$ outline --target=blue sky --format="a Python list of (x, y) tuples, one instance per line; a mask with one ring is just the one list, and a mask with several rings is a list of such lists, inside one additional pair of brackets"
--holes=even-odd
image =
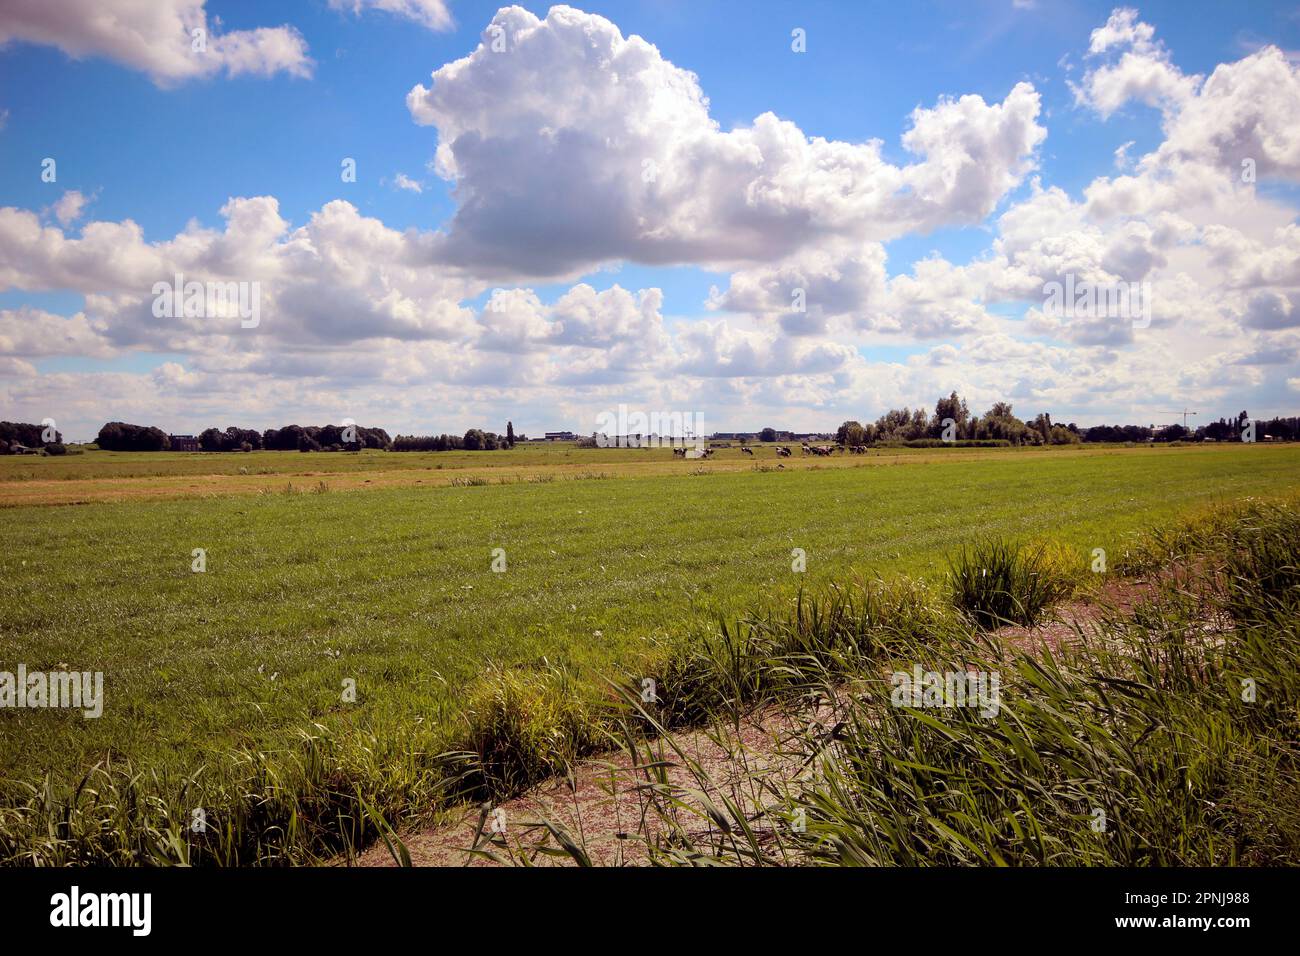
[[(470, 52), (500, 3), (454, 2), (455, 31), (437, 34), (390, 14), (350, 15), (316, 0), (237, 2), (208, 1), (205, 8), (232, 29), (291, 22), (306, 38), (317, 66), (313, 80), (241, 78), (158, 89), (146, 76), (99, 57), (75, 61), (53, 47), (14, 42), (0, 56), (0, 96), (10, 115), (0, 145), (0, 203), (34, 209), (51, 202), (50, 187), (29, 174), (46, 155), (64, 156), (59, 185), (97, 194), (96, 217), (136, 220), (151, 238), (171, 236), (193, 217), (216, 225), (218, 209), (229, 196), (275, 194), (286, 217), (297, 223), (328, 200), (343, 196), (396, 228), (439, 226), (454, 209), (449, 186), (424, 169), (432, 150), (430, 131), (413, 125), (404, 104), (405, 93), (436, 67)], [(765, 110), (793, 120), (809, 135), (854, 141), (882, 137), (888, 157), (906, 159), (898, 137), (911, 110), (949, 94), (975, 93), (997, 100), (1019, 79), (1035, 79), (1046, 109), (1062, 116), (1042, 157), (1042, 176), (1074, 194), (1108, 165), (1115, 146), (1133, 139), (1139, 148), (1159, 142), (1160, 132), (1149, 111), (1137, 110), (1106, 123), (1074, 110), (1058, 62), (1065, 55), (1078, 62), (1081, 37), (1106, 18), (1114, 2), (1040, 2), (1034, 10), (1016, 10), (1008, 0), (908, 3), (642, 0), (578, 4), (652, 41), (670, 61), (698, 74), (715, 119), (725, 127), (746, 124)], [(1300, 18), (1296, 4), (1180, 2), (1140, 5), (1188, 72), (1206, 72), (1263, 39), (1300, 49)], [(961, 232), (906, 238), (890, 247), (893, 270), (930, 251), (972, 255), (983, 243)], [(429, 187), (418, 197), (383, 186), (400, 169)], [(342, 191), (336, 171), (343, 155), (358, 159), (356, 190)], [(790, 30), (795, 24), (809, 31), (809, 55), (790, 56)], [(550, 4), (522, 3), (540, 16)]]
[[(415, 123), (405, 95), (417, 84), (429, 85), (431, 72), (474, 51), (499, 4), (451, 0), (454, 29), (438, 31), (381, 9), (334, 9), (324, 0), (277, 3), (175, 0), (201, 9), (221, 33), (289, 25), (301, 36), (312, 62), (311, 75), (218, 75), (164, 82), (120, 56), (91, 54), (74, 59), (56, 44), (25, 41), (23, 29), (0, 21), (0, 34), (14, 37), (0, 51), (0, 206), (31, 212), (72, 238), (86, 221), (136, 222), (146, 243), (167, 242), (194, 222), (220, 231), (222, 206), (232, 197), (274, 197), (290, 229), (301, 227), (326, 204), (341, 198), (394, 232), (446, 230), (458, 205), (453, 185), (429, 169), (439, 130)], [(929, 256), (960, 267), (990, 256), (1002, 212), (1033, 197), (1035, 185), (1060, 188), (1076, 204), (1094, 179), (1116, 176), (1114, 150), (1126, 142), (1134, 158), (1154, 152), (1166, 138), (1170, 115), (1134, 98), (1107, 116), (1082, 104), (1066, 81), (1082, 81), (1090, 33), (1111, 17), (1114, 3), (993, 0), (931, 3), (817, 2), (684, 2), (680, 0), (594, 0), (579, 7), (613, 22), (622, 36), (641, 35), (674, 67), (692, 71), (722, 131), (747, 127), (765, 111), (796, 125), (803, 135), (854, 144), (880, 139), (882, 160), (901, 168), (918, 161), (900, 143), (913, 109), (932, 109), (945, 97), (975, 96), (999, 104), (1018, 83), (1030, 83), (1042, 102), (1036, 120), (1047, 132), (1027, 168), (980, 219), (898, 231), (884, 239), (886, 279), (905, 276)], [(1295, 3), (1148, 2), (1136, 11), (1181, 74), (1204, 76), (1271, 43), (1286, 53), (1300, 48), (1300, 16)], [(579, 263), (555, 280), (486, 278), (457, 302), (481, 310), (493, 288), (527, 286), (549, 307), (581, 280), (596, 288), (661, 289), (666, 323), (726, 320), (748, 333), (767, 328), (760, 314), (705, 308), (712, 287), (725, 289), (738, 263), (688, 262), (670, 266), (619, 258), (587, 268)], [(113, 372), (142, 376), (165, 365), (187, 366), (192, 349), (140, 342), (96, 355), (20, 355), (39, 375)], [(84, 290), (41, 287), (34, 281), (0, 288), (0, 309), (34, 308), (65, 317), (88, 307)], [(896, 364), (928, 354), (944, 337), (902, 335), (888, 341), (850, 335), (835, 339), (869, 363)], [(848, 415), (853, 399), (836, 400), (833, 381), (806, 407), (761, 396), (763, 411), (806, 426)], [(571, 404), (549, 393), (523, 418), (535, 426), (581, 426), (576, 407), (597, 408), (617, 391)], [(1255, 394), (1278, 411), (1294, 396), (1283, 375), (1204, 399), (1239, 402)], [(1284, 225), (1297, 188), (1284, 169), (1259, 187), (1271, 200), (1266, 226)], [(445, 428), (469, 424), (464, 418), (508, 411), (508, 404), (481, 397), (452, 408)], [(54, 224), (48, 210), (69, 189), (88, 198), (79, 222)], [(289, 409), (232, 403), (204, 408), (229, 419), (265, 420)], [(765, 390), (748, 376), (755, 394), (735, 407), (717, 406), (717, 428), (760, 426), (741, 414)], [(1124, 417), (1127, 400), (1086, 402), (1074, 387), (1071, 414)], [(866, 418), (910, 399), (903, 388), (897, 399), (864, 395), (854, 417)], [(202, 423), (159, 395), (156, 415), (172, 428)], [(1039, 330), (1024, 340), (1069, 349), (1068, 338)], [(40, 162), (46, 156), (58, 157), (58, 183), (40, 181)], [(991, 315), (1020, 316), (1026, 303), (985, 303)], [(790, 33), (795, 26), (807, 30), (807, 53), (792, 55)], [(341, 158), (356, 158), (358, 182), (340, 183)], [(422, 185), (419, 193), (394, 186), (399, 171)], [(413, 416), (393, 425), (441, 427), (443, 422)], [(8, 398), (55, 394), (27, 383)], [(548, 6), (524, 2), (524, 8), (545, 19)], [(656, 389), (673, 391), (673, 376), (661, 376)], [(141, 395), (136, 414), (151, 410)]]

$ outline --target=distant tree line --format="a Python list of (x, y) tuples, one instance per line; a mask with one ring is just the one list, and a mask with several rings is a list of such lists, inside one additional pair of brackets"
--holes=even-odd
[(1039, 414), (1031, 423), (1014, 416), (1011, 403), (997, 402), (981, 416), (973, 415), (964, 399), (953, 392), (947, 397), (939, 399), (932, 414), (921, 408), (890, 409), (873, 423), (863, 424), (857, 421), (845, 421), (836, 432), (837, 443), (849, 445), (887, 444), (977, 443), (984, 446), (1009, 445), (1075, 444), (1084, 440), (1083, 435), (1075, 424), (1063, 425), (1053, 423), (1047, 413)]
[[(939, 399), (932, 415), (922, 408), (891, 409), (874, 422), (864, 425), (857, 421), (845, 421), (837, 430), (836, 441), (844, 445), (893, 444), (924, 444), (954, 442), (965, 444), (1056, 445), (1101, 442), (1241, 441), (1249, 419), (1247, 412), (1190, 430), (1178, 423), (1153, 430), (1152, 426), (1130, 425), (1102, 425), (1081, 429), (1074, 423), (1063, 425), (1053, 422), (1048, 413), (1040, 413), (1031, 421), (1024, 421), (1014, 415), (1011, 403), (997, 402), (981, 416), (971, 414), (965, 400), (953, 392), (948, 397)], [(1300, 440), (1300, 418), (1277, 418), (1255, 421), (1255, 439)]]
[[(253, 445), (253, 449), (314, 451), (329, 450), (349, 450), (367, 448), (386, 450), (391, 448), (392, 440), (386, 430), (353, 425), (300, 426), (294, 424), (275, 429), (269, 429), (261, 434), (261, 445)], [(251, 442), (250, 433), (233, 434), (239, 429), (227, 429), (224, 444), (229, 444), (238, 438), (240, 442)], [(346, 432), (349, 427), (355, 431), (355, 444), (350, 446)], [(204, 432), (200, 437), (200, 445), (206, 449), (203, 438), (209, 432)]]
[[(512, 423), (508, 421), (505, 436), (471, 427), (464, 435), (400, 436), (393, 440), (383, 428), (338, 425), (304, 426), (293, 424), (261, 431), (230, 426), (223, 430), (214, 427), (203, 430), (197, 437), (200, 449), (210, 452), (269, 450), (331, 451), (367, 448), (402, 451), (493, 450), (515, 447), (516, 441), (526, 440), (526, 436), (515, 434)], [(159, 428), (111, 421), (100, 429), (96, 442), (101, 449), (120, 451), (162, 451), (170, 448), (169, 436)], [(355, 444), (348, 443), (347, 427), (355, 430)], [(35, 429), (38, 438), (41, 426), (14, 426)]]
[[(266, 450), (298, 450), (303, 451), (342, 450), (350, 446), (344, 431), (349, 427), (355, 428), (355, 448), (391, 448), (392, 441), (385, 429), (343, 425), (303, 426), (294, 424), (261, 432), (232, 426), (223, 430), (208, 428), (197, 436), (201, 450), (215, 452)], [(170, 449), (169, 435), (156, 427), (117, 422), (110, 422), (101, 427), (95, 443), (102, 449), (118, 451), (161, 451)]]
[(0, 421), (0, 454), (8, 454), (16, 452), (20, 448), (43, 448), (49, 454), (62, 454), (66, 452), (61, 433), (55, 431), (52, 441), (46, 442), (43, 437), (46, 425)]
[[(1189, 436), (1191, 440), (1240, 441), (1249, 418), (1245, 410), (1233, 419), (1224, 418), (1198, 427)], [(1275, 417), (1268, 420), (1257, 420), (1255, 424), (1256, 440), (1269, 437), (1280, 440), (1291, 441), (1300, 440), (1300, 417)], [(1170, 426), (1185, 432), (1182, 426)]]
[[(1014, 415), (1011, 403), (998, 402), (982, 415), (972, 415), (966, 401), (954, 392), (937, 402), (932, 414), (921, 408), (890, 409), (873, 423), (846, 421), (836, 430), (835, 441), (845, 445), (897, 444), (928, 445), (955, 443), (970, 445), (1062, 445), (1103, 442), (1241, 441), (1250, 421), (1247, 411), (1190, 429), (1178, 423), (1156, 429), (1141, 425), (1100, 425), (1082, 429), (1075, 424), (1056, 424), (1046, 412), (1027, 422)], [(293, 424), (261, 431), (236, 427), (206, 429), (197, 437), (201, 450), (215, 452), (265, 450), (319, 451), (368, 448), (397, 451), (496, 450), (510, 448), (527, 437), (516, 434), (510, 421), (504, 435), (472, 427), (462, 435), (390, 436), (384, 429), (342, 425), (304, 426)], [(164, 451), (170, 447), (168, 435), (157, 427), (110, 421), (101, 428), (95, 442), (101, 449), (119, 451)], [(60, 433), (55, 442), (43, 442), (43, 425), (0, 421), (0, 454), (9, 453), (18, 446), (44, 449), (48, 455), (66, 453)], [(1300, 441), (1300, 417), (1278, 417), (1254, 422), (1255, 440)], [(759, 438), (766, 442), (778, 440), (778, 431), (764, 427)], [(347, 427), (355, 429), (355, 444), (345, 441)]]
[(513, 448), (517, 440), (527, 440), (525, 435), (515, 436), (512, 423), (508, 422), (506, 434), (502, 436), (476, 428), (471, 428), (462, 436), (443, 434), (435, 436), (407, 436), (399, 435), (392, 441), (392, 451), (431, 451), (436, 452), (458, 450), (497, 450)]
[[(215, 452), (238, 451), (249, 451), (263, 447), (263, 435), (259, 431), (231, 426), (224, 431), (211, 427), (202, 431), (198, 437), (200, 448), (205, 451)], [(269, 434), (275, 430), (267, 430)]]

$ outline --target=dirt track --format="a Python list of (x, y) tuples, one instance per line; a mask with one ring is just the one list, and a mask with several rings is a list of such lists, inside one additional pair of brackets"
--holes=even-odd
[[(624, 751), (581, 762), (568, 778), (556, 779), (494, 807), (464, 807), (452, 814), (452, 822), (400, 835), (415, 866), (491, 866), (526, 858), (536, 865), (574, 865), (572, 855), (543, 853), (540, 848), (558, 849), (558, 842), (541, 821), (563, 828), (596, 866), (640, 865), (646, 862), (646, 838), (663, 837), (668, 829), (650, 805), (653, 774), (645, 766), (653, 761), (666, 764), (661, 785), (652, 789), (661, 795), (671, 790), (679, 802), (674, 817), (691, 836), (704, 837), (716, 832), (699, 794), (706, 793), (715, 805), (724, 797), (735, 803), (758, 828), (773, 826), (759, 812), (774, 799), (755, 781), (772, 774), (787, 783), (806, 771), (790, 737), (809, 728), (821, 734), (834, 724), (835, 702), (827, 702), (815, 711), (793, 712), (775, 705), (747, 716), (739, 725), (674, 733), (673, 747), (659, 739), (635, 761)], [(1058, 650), (1082, 631), (1089, 634), (1106, 615), (1126, 614), (1157, 590), (1154, 581), (1113, 580), (1092, 597), (1061, 605), (1038, 628), (1004, 627), (993, 633), (1007, 649), (1029, 653)], [(382, 840), (362, 853), (354, 865), (369, 866), (398, 865)], [(492, 833), (492, 820), (497, 820), (501, 833)]]

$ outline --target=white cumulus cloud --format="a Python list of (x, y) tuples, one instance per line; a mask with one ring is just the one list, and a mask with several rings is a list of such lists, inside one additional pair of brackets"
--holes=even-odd
[(6, 0), (0, 7), (0, 47), (17, 40), (56, 47), (74, 59), (100, 55), (147, 74), (162, 87), (216, 74), (269, 76), (281, 72), (294, 76), (310, 76), (312, 65), (305, 40), (294, 27), (287, 25), (221, 33), (208, 18), (204, 0), (136, 0), (112, 3), (101, 0)]

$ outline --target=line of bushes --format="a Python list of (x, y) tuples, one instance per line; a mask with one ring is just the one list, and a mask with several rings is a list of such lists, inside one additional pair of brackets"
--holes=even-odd
[[(493, 450), (513, 448), (517, 440), (526, 440), (525, 436), (515, 436), (512, 424), (508, 423), (506, 435), (502, 435), (472, 427), (462, 436), (444, 434), (436, 436), (398, 436), (394, 439), (382, 428), (347, 425), (302, 426), (293, 424), (261, 431), (230, 426), (224, 430), (207, 428), (197, 436), (198, 447), (204, 452), (227, 452), (267, 450), (329, 451), (371, 449), (403, 451)], [(98, 448), (116, 451), (165, 451), (172, 447), (171, 436), (156, 427), (109, 421), (100, 429), (96, 441)], [(17, 426), (24, 429), (36, 429), (39, 437), (39, 426)]]
[(508, 426), (507, 434), (503, 436), (472, 427), (462, 436), (443, 434), (435, 436), (397, 436), (392, 445), (392, 451), (439, 452), (457, 450), (497, 450), (513, 448), (517, 440), (527, 440), (523, 435), (516, 439), (512, 426)]
[[(292, 424), (263, 431), (230, 426), (223, 431), (216, 428), (209, 428), (200, 433), (197, 439), (200, 450), (211, 452), (224, 452), (264, 450), (294, 450), (305, 451), (340, 450), (346, 447), (386, 449), (393, 443), (385, 429), (351, 425), (302, 426)], [(123, 422), (108, 422), (100, 429), (95, 442), (98, 448), (114, 451), (167, 451), (172, 445), (170, 436), (157, 427), (137, 425)]]

